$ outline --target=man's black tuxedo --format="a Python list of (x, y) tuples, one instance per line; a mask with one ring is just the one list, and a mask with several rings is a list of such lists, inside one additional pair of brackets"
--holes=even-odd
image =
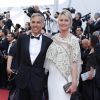
[(100, 20), (96, 22), (95, 22), (90, 25), (90, 29), (92, 33), (96, 31), (100, 31)]
[(95, 54), (97, 63), (96, 74), (96, 83), (99, 88), (100, 88), (100, 41), (95, 47)]
[(17, 45), (17, 60), (19, 69), (18, 67), (18, 73), (16, 77), (16, 83), (19, 88), (24, 89), (29, 83), (30, 81), (32, 85), (31, 87), (36, 91), (41, 91), (43, 89), (45, 82), (45, 78), (44, 69), (43, 67), (46, 54), (46, 52), (49, 46), (52, 42), (53, 41), (49, 38), (43, 35), (42, 36), (42, 42), (41, 49), (39, 54), (35, 60), (33, 64), (31, 62), (29, 50), (30, 39), (30, 35), (22, 34), (24, 35), (22, 35), (18, 38)]

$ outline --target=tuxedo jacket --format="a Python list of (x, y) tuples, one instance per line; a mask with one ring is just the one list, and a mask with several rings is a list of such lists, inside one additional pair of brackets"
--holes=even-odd
[(24, 35), (19, 36), (17, 43), (17, 57), (18, 69), (18, 73), (16, 77), (16, 85), (20, 88), (25, 88), (28, 84), (30, 81), (31, 83), (32, 86), (31, 86), (34, 90), (38, 91), (42, 89), (43, 89), (45, 82), (45, 78), (44, 69), (43, 67), (45, 59), (46, 53), (47, 50), (49, 46), (52, 42), (53, 41), (49, 38), (43, 35), (42, 36), (42, 41), (40, 53), (38, 55), (33, 64), (31, 62), (29, 50), (30, 39), (30, 35), (22, 34)]
[(5, 39), (0, 41), (0, 64), (1, 62), (4, 63), (2, 61), (6, 62), (7, 61), (3, 58), (5, 54), (6, 56), (7, 54), (7, 52), (9, 44), (8, 40), (5, 38)]
[(97, 63), (96, 74), (96, 83), (99, 88), (100, 88), (100, 41), (95, 47), (95, 54)]
[(9, 44), (9, 43), (7, 39), (5, 37), (5, 39), (0, 41), (0, 49), (1, 51), (6, 50), (7, 52)]
[(90, 29), (92, 33), (95, 31), (100, 31), (100, 20), (96, 22), (95, 22), (90, 25)]

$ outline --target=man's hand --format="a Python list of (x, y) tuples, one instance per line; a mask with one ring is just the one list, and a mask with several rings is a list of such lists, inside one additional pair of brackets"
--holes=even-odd
[(12, 69), (11, 68), (7, 68), (8, 78), (10, 77), (12, 73), (14, 73)]
[(91, 67), (90, 69), (89, 76), (88, 80), (92, 80), (93, 79), (93, 75), (94, 69)]

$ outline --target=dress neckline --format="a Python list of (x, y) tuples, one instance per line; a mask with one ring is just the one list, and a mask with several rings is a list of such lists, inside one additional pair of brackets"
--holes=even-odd
[(61, 42), (67, 42), (71, 40), (72, 34), (70, 33), (67, 37), (63, 38), (59, 35), (61, 34), (59, 33), (53, 38)]

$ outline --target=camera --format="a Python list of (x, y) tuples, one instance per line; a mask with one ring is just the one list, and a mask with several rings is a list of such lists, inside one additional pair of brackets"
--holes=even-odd
[(71, 13), (75, 13), (76, 10), (72, 7), (68, 8), (63, 8), (63, 10), (67, 10), (71, 12)]
[(30, 7), (26, 9), (22, 9), (24, 10), (24, 14), (25, 12), (30, 18), (32, 14), (36, 12), (35, 11), (34, 7)]
[(11, 12), (9, 11), (5, 12), (4, 12), (0, 14), (0, 20), (3, 20), (4, 19), (6, 14)]
[(4, 14), (10, 13), (10, 11), (6, 11), (8, 12), (4, 12)]
[(47, 19), (50, 18), (51, 13), (49, 9), (51, 8), (46, 8), (46, 11), (43, 12), (44, 15), (46, 15)]
[(91, 13), (89, 13), (87, 14), (82, 17), (81, 17), (83, 22), (87, 21), (91, 18), (91, 14), (90, 16)]
[(0, 20), (2, 20), (6, 17), (4, 15), (0, 15)]

